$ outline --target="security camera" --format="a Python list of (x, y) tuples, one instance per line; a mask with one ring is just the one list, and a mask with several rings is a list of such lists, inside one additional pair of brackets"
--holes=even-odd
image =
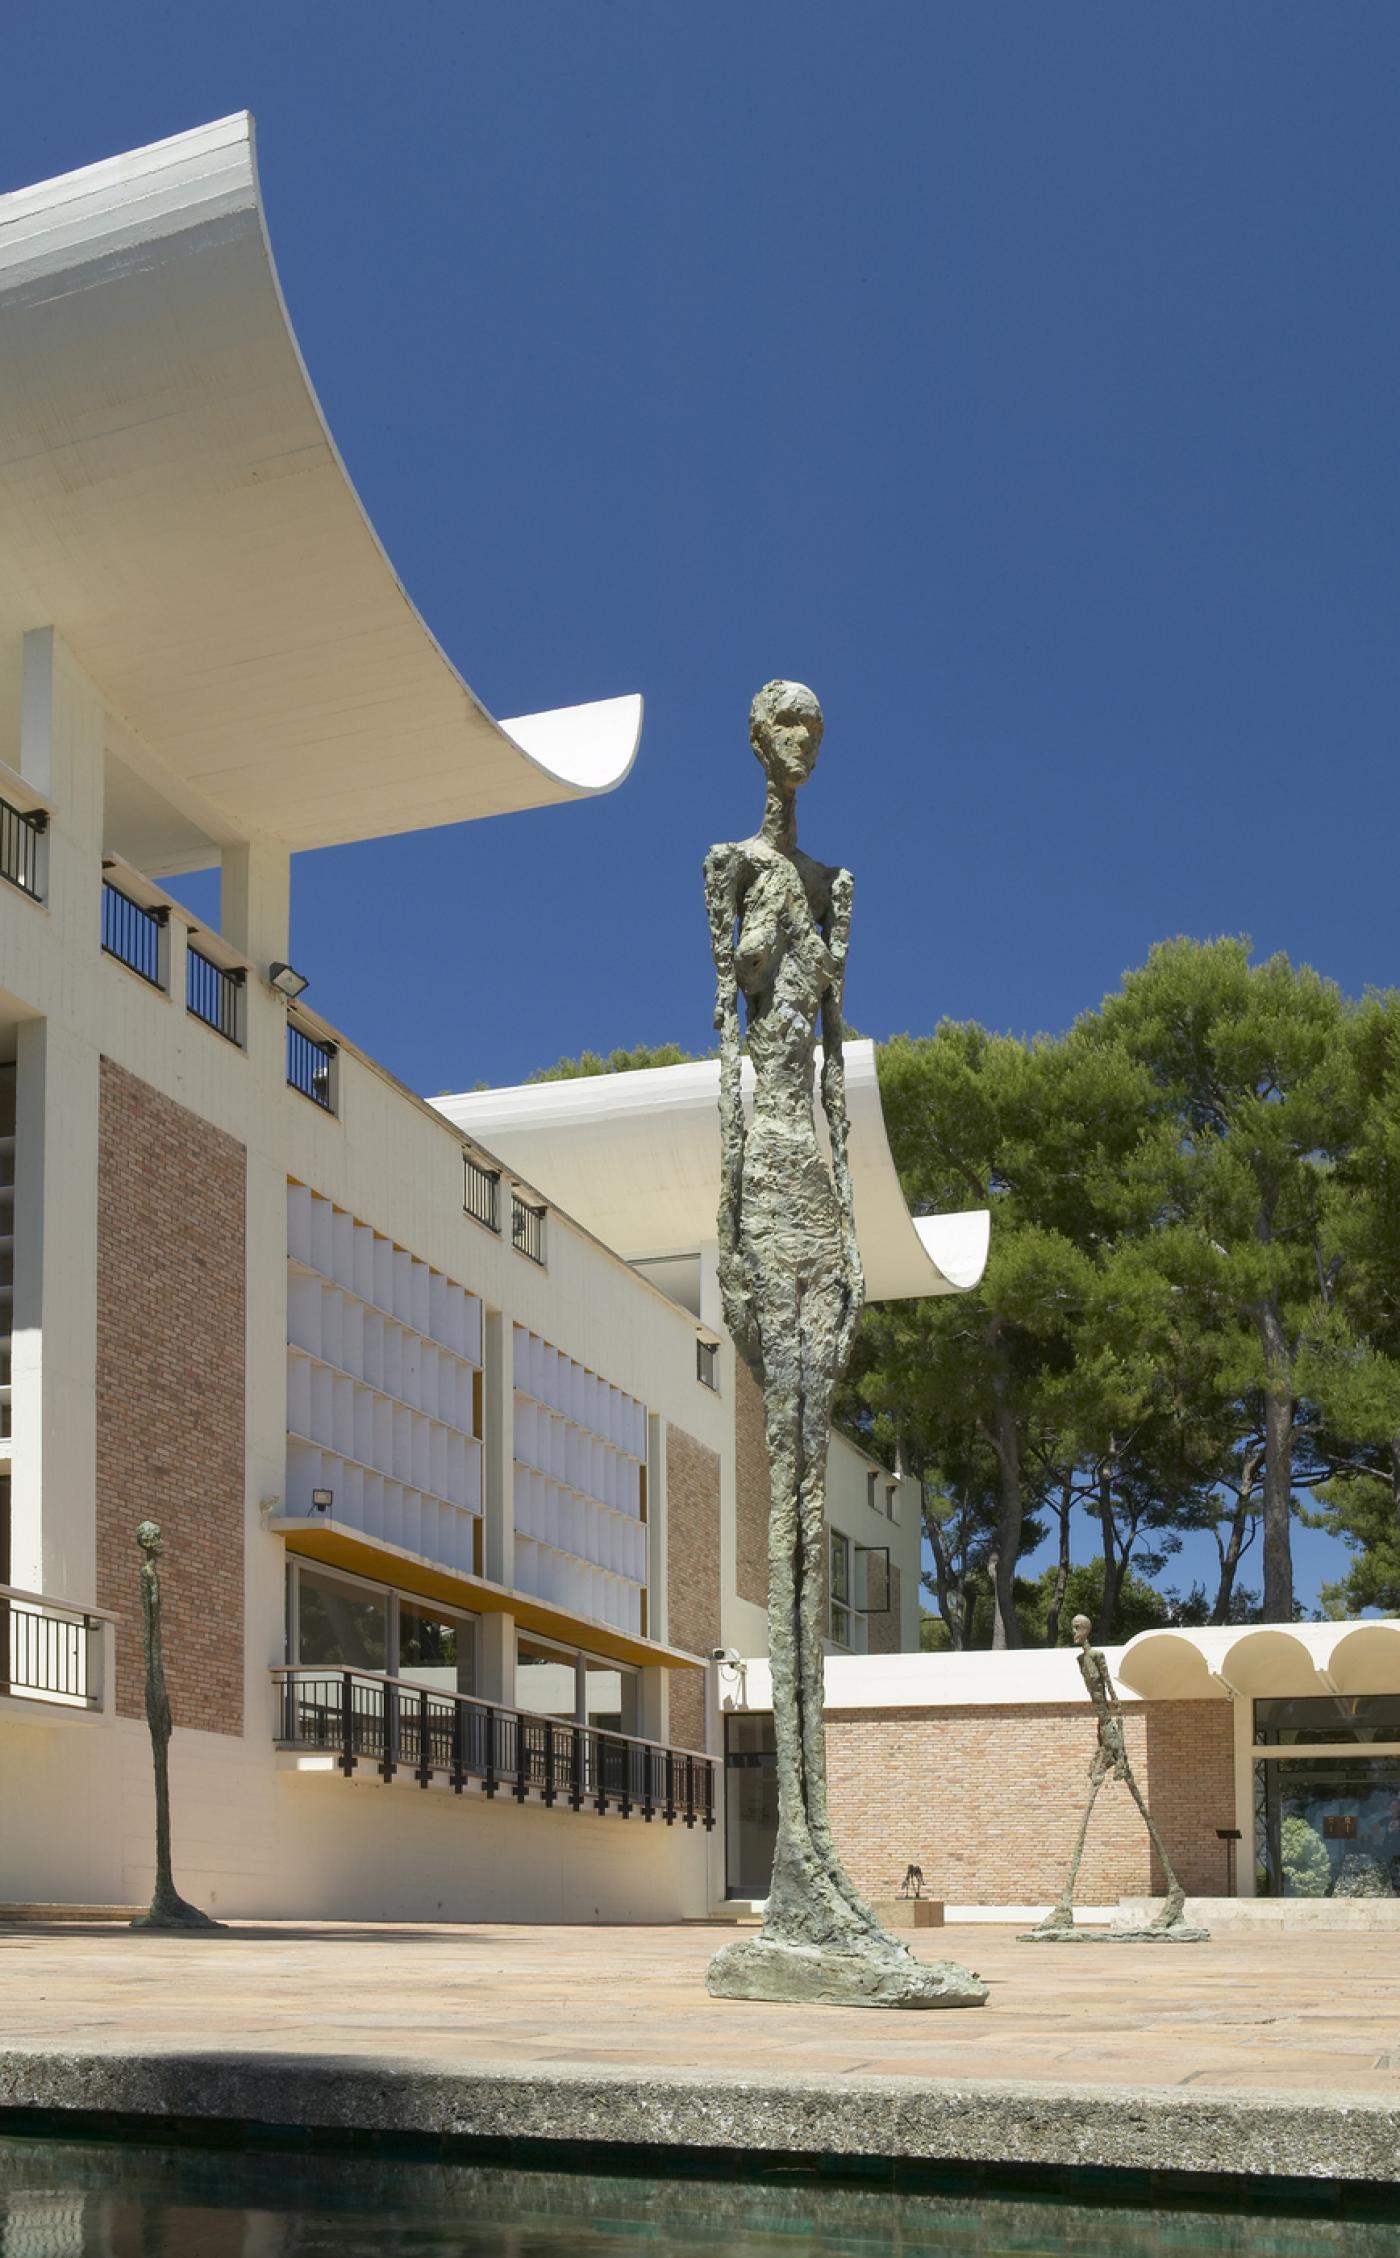
[(731, 1648), (718, 1647), (710, 1650), (709, 1660), (725, 1668), (734, 1669), (739, 1666), (741, 1658), (737, 1651)]

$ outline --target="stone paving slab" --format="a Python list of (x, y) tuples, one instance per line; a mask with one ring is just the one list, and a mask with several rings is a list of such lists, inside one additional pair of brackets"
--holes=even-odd
[(706, 1960), (729, 1929), (246, 1924), (217, 1935), (165, 1936), (104, 1927), (0, 1927), (0, 2107), (74, 2109), (442, 2134), (998, 2162), (1400, 2179), (1400, 1977), (1364, 1934), (1236, 1932), (1190, 1951), (1030, 1949), (980, 1924), (914, 1939), (920, 1958), (963, 1958), (992, 1986), (986, 2009), (902, 2013), (710, 2000), (702, 1985)]

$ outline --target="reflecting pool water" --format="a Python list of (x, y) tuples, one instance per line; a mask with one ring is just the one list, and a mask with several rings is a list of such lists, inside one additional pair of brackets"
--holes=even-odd
[(0, 2258), (572, 2258), (899, 2258), (1061, 2258), (1070, 2252), (1131, 2258), (1394, 2258), (1400, 2239), (1400, 2208), (1355, 2217), (1142, 2203), (1131, 2205), (987, 2191), (903, 2192), (782, 2177), (751, 2183), (360, 2159), (346, 2154), (21, 2139), (0, 2139)]

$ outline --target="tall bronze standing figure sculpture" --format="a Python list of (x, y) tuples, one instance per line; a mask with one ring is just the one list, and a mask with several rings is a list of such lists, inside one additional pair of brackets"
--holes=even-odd
[(130, 1924), (135, 1929), (210, 1929), (222, 1926), (178, 1894), (172, 1878), (168, 1757), (172, 1719), (163, 1666), (161, 1627), (161, 1597), (157, 1558), (163, 1547), (160, 1526), (152, 1521), (143, 1521), (135, 1532), (143, 1557), (140, 1573), (145, 1667), (145, 1702), (152, 1744), (156, 1814), (156, 1869), (150, 1909)]
[[(1080, 1672), (1095, 1711), (1096, 1745), (1089, 1772), (1090, 1788), (1077, 1833), (1066, 1878), (1055, 1906), (1023, 1941), (1209, 1941), (1209, 1931), (1183, 1922), (1184, 1892), (1132, 1768), (1124, 1736), (1121, 1707), (1104, 1652), (1092, 1645), (1092, 1627), (1088, 1617), (1076, 1614), (1071, 1625)], [(1073, 1898), (1090, 1822), (1100, 1790), (1108, 1779), (1118, 1779), (1128, 1788), (1159, 1858), (1168, 1887), (1161, 1911), (1147, 1929), (1077, 1929), (1074, 1922)]]
[[(834, 1389), (848, 1359), (865, 1294), (853, 1217), (842, 1046), (842, 997), (852, 909), (851, 873), (813, 860), (796, 847), (796, 793), (814, 769), (824, 726), (816, 697), (804, 685), (768, 683), (752, 703), (749, 741), (767, 776), (763, 821), (755, 837), (712, 848), (705, 862), (705, 889), (717, 983), (715, 1023), (720, 1035), (721, 1196), (718, 1223), (719, 1279), (726, 1326), (763, 1392), (770, 1479), (769, 1630), (779, 1809), (773, 1876), (761, 1935), (723, 1949), (711, 1962), (707, 1984), (714, 1995), (913, 2007), (982, 2004), (987, 1991), (974, 1974), (951, 1963), (921, 1964), (881, 1926), (841, 1868), (828, 1821), (824, 1729), (825, 1497), (829, 1422)], [(822, 1041), (821, 1100), (830, 1133), (830, 1170), (816, 1138), (812, 1088), (818, 1025)], [(753, 1122), (746, 1126), (741, 1091), (741, 992), (754, 1082)]]

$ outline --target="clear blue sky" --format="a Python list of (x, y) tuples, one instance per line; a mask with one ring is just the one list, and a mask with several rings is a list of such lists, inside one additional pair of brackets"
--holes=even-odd
[(295, 326), (346, 462), (411, 593), (480, 696), (499, 714), (642, 689), (649, 719), (633, 778), (599, 802), (298, 859), (293, 950), (320, 1010), (426, 1092), (513, 1079), (584, 1045), (708, 1041), (709, 977), (697, 877), (704, 846), (754, 824), (760, 799), (744, 726), (751, 692), (774, 673), (809, 680), (827, 709), (827, 751), (804, 803), (804, 843), (856, 871), (857, 921), (848, 1012), (865, 1033), (928, 1028), (945, 1012), (1020, 1030), (1060, 1028), (1165, 933), (1246, 931), (1357, 988), (1400, 976), (1395, 913), (1400, 505), (1400, 14), (1391, 1), (1194, 5), (684, 0), (244, 0), (235, 8), (47, 3), (9, 16), (0, 109), (4, 186), (41, 178), (246, 106), (255, 111), (270, 227)]

